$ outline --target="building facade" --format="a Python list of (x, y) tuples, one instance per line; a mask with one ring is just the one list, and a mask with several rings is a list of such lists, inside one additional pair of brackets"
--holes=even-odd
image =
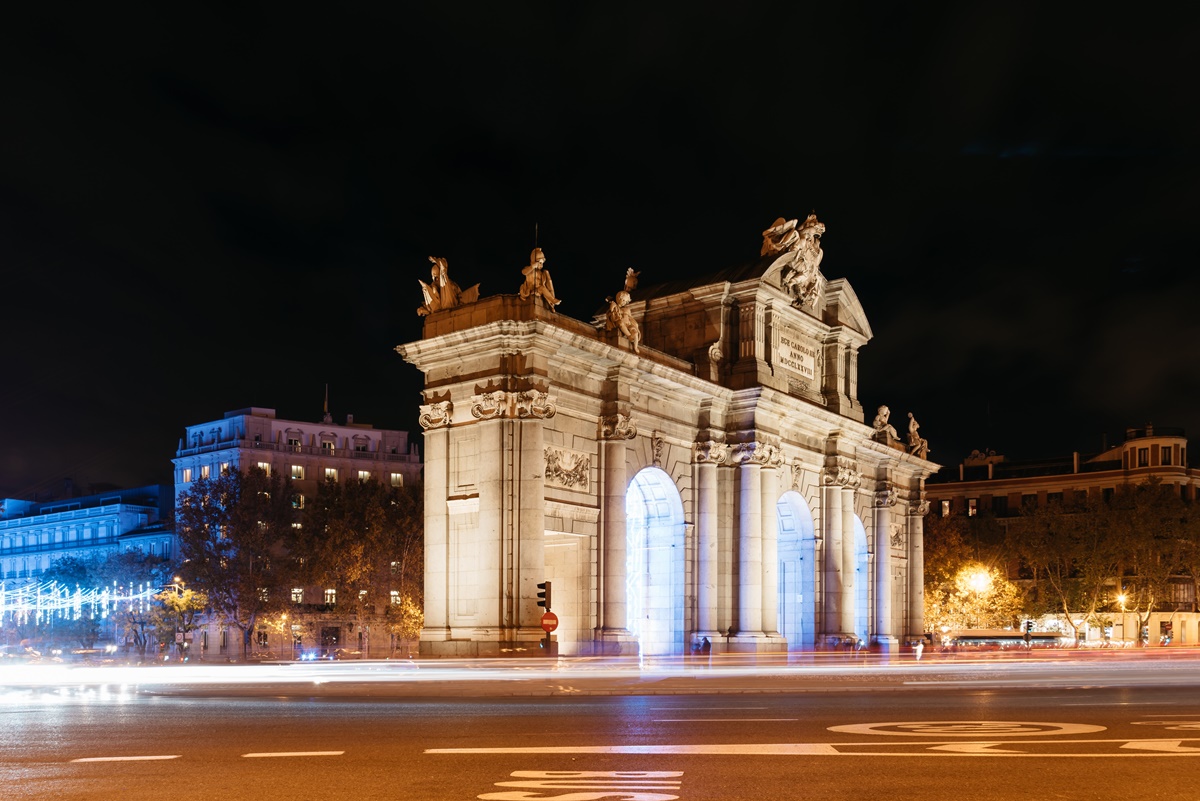
[(858, 396), (858, 350), (873, 337), (864, 312), (847, 280), (826, 280), (819, 270), (821, 224), (812, 216), (802, 225), (781, 219), (765, 232), (758, 260), (707, 278), (637, 290), (638, 274), (630, 269), (602, 313), (586, 322), (561, 315), (542, 250), (534, 250), (517, 294), (463, 301), (443, 259), (426, 296), (423, 338), (396, 349), (425, 375), (425, 626), (420, 649), (427, 654), (494, 654), (536, 652), (543, 633), (538, 584), (551, 582), (558, 650), (565, 654), (631, 653), (680, 654), (707, 638), (716, 651), (785, 651), (859, 641), (889, 648), (922, 632), (922, 522), (925, 478), (936, 469), (910, 415), (909, 442), (900, 439), (883, 407), (868, 426)]
[(151, 485), (127, 490), (118, 490), (82, 497), (40, 502), (12, 499), (0, 500), (0, 576), (10, 588), (35, 581), (58, 560), (65, 557), (84, 559), (102, 558), (114, 553), (133, 550), (170, 559), (177, 553), (173, 531), (165, 523), (173, 507), (171, 488), (165, 485)]
[[(1094, 454), (1075, 454), (1055, 459), (1012, 461), (992, 451), (975, 451), (954, 470), (943, 471), (929, 482), (926, 489), (933, 513), (941, 517), (991, 515), (1002, 524), (1030, 509), (1090, 499), (1110, 499), (1121, 486), (1142, 484), (1152, 479), (1161, 482), (1185, 501), (1194, 502), (1200, 492), (1200, 475), (1187, 465), (1188, 443), (1183, 429), (1148, 426), (1127, 429), (1123, 443)], [(1172, 584), (1173, 596), (1165, 600), (1149, 622), (1151, 640), (1157, 642), (1165, 631), (1174, 633), (1170, 639), (1177, 645), (1200, 643), (1200, 616), (1192, 611), (1195, 607), (1194, 581), (1182, 580)], [(1140, 634), (1135, 615), (1118, 613), (1110, 636), (1118, 640), (1133, 640)], [(1106, 632), (1089, 628), (1087, 637), (1094, 640), (1103, 638)]]
[[(327, 412), (319, 423), (277, 418), (275, 409), (254, 407), (227, 412), (221, 419), (187, 426), (174, 459), (176, 499), (199, 478), (216, 478), (224, 470), (263, 469), (268, 475), (280, 474), (291, 479), (298, 508), (303, 509), (306, 498), (313, 498), (323, 481), (343, 482), (372, 479), (389, 486), (412, 486), (420, 483), (422, 470), (421, 457), (415, 444), (410, 444), (406, 431), (378, 429), (347, 417), (345, 424), (334, 424)], [(293, 626), (297, 638), (263, 631), (255, 633), (255, 648), (283, 656), (302, 649), (327, 653), (341, 647), (369, 653), (373, 648), (387, 655), (391, 638), (377, 637), (373, 643), (368, 631), (338, 609), (336, 594), (324, 587), (296, 587), (290, 599), (305, 618)], [(194, 643), (202, 658), (232, 657), (241, 655), (241, 640), (214, 619), (196, 633)]]

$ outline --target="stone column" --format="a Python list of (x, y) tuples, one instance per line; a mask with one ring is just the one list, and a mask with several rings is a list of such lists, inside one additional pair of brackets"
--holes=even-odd
[(876, 642), (886, 651), (893, 651), (897, 646), (893, 617), (893, 562), (891, 554), (891, 513), (896, 501), (896, 491), (885, 484), (883, 489), (876, 491), (874, 512), (876, 589)]
[(828, 467), (822, 475), (821, 502), (821, 520), (823, 543), (823, 566), (822, 599), (823, 605), (822, 634), (834, 634), (840, 631), (842, 599), (842, 521), (840, 488), (837, 483), (838, 475), (836, 468), (831, 472)]
[(753, 442), (737, 446), (735, 457), (739, 462), (738, 543), (739, 574), (738, 579), (738, 637), (762, 637), (762, 516), (761, 457), (755, 458), (761, 446)]
[(924, 633), (923, 610), (924, 593), (923, 562), (923, 518), (929, 509), (929, 502), (924, 499), (909, 505), (907, 538), (908, 536), (908, 635), (912, 637), (921, 637)]
[(841, 487), (842, 541), (842, 588), (841, 613), (839, 630), (847, 634), (855, 632), (855, 621), (857, 609), (856, 592), (858, 577), (856, 571), (856, 544), (854, 524), (854, 503), (858, 482), (852, 481)]
[(543, 637), (540, 622), (543, 610), (537, 606), (537, 584), (547, 579), (545, 557), (545, 482), (544, 419), (555, 416), (556, 408), (551, 398), (545, 393), (535, 389), (514, 394), (515, 425), (513, 451), (518, 456), (515, 468), (515, 500), (513, 505), (516, 518), (512, 533), (514, 548), (510, 577), (504, 590), (514, 599), (516, 623), (523, 639)]
[(601, 529), (601, 588), (602, 592), (600, 638), (616, 642), (627, 635), (626, 570), (627, 535), (625, 522), (628, 481), (626, 465), (626, 441), (635, 437), (637, 433), (636, 425), (625, 415), (617, 414), (602, 418), (600, 435), (602, 459), (601, 488), (603, 515)]
[(767, 446), (761, 474), (762, 590), (762, 629), (769, 637), (779, 637), (779, 571), (777, 505), (779, 500), (778, 467), (784, 463), (777, 447)]
[(449, 602), (449, 544), (447, 507), (449, 467), (449, 426), (453, 407), (450, 401), (420, 406), (420, 423), (425, 431), (424, 490), (425, 523), (424, 534), (425, 545), (424, 598), (424, 626), (421, 636), (422, 644), (448, 640), (450, 635), (448, 614)]
[(694, 469), (696, 474), (697, 500), (697, 635), (712, 638), (718, 636), (717, 628), (718, 542), (718, 517), (717, 468), (728, 460), (729, 446), (724, 443), (710, 441), (696, 443), (694, 451)]

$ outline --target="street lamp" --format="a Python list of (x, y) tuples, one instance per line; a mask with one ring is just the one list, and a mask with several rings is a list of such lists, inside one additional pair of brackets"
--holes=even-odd
[(1126, 602), (1127, 598), (1126, 594), (1123, 592), (1117, 595), (1117, 600), (1121, 607), (1122, 615), (1122, 641), (1126, 641)]

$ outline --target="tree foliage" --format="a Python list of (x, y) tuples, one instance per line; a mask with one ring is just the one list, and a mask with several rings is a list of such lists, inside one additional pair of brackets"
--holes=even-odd
[(336, 589), (339, 607), (352, 609), (361, 623), (397, 633), (412, 640), (419, 636), (420, 622), (414, 623), (421, 605), (423, 565), (423, 528), (422, 495), (418, 488), (387, 486), (373, 479), (340, 483), (329, 481), (322, 483), (315, 498), (309, 503), (294, 554), (306, 584)]
[(245, 473), (227, 470), (214, 479), (198, 479), (179, 498), (176, 515), (176, 529), (183, 559), (180, 571), (186, 582), (205, 595), (214, 613), (224, 622), (242, 631), (243, 655), (249, 651), (251, 635), (260, 616), (287, 609), (293, 578), (290, 556), (296, 540), (296, 519), (291, 481), (276, 474), (269, 476), (256, 466)]

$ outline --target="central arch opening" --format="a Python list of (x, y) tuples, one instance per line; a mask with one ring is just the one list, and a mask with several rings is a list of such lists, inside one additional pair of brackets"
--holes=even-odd
[(638, 639), (640, 653), (648, 655), (682, 654), (684, 650), (684, 518), (681, 497), (671, 478), (661, 469), (651, 467), (642, 470), (635, 476), (626, 493), (626, 550), (627, 619), (626, 628)]
[(812, 648), (815, 642), (816, 626), (816, 572), (814, 520), (804, 497), (794, 490), (784, 493), (777, 503), (779, 600), (779, 630), (787, 640), (789, 650)]

